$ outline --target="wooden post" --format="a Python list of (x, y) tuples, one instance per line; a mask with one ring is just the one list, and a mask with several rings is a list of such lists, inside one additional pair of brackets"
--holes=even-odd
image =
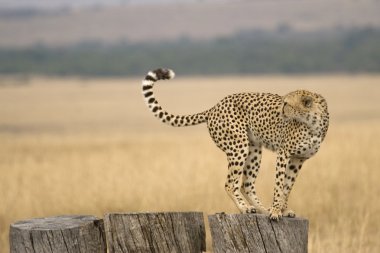
[(103, 221), (93, 216), (59, 216), (57, 217), (43, 218), (20, 221), (15, 223), (10, 226), (10, 253), (38, 253), (42, 252), (61, 253), (74, 253), (78, 252), (85, 253), (107, 253)]
[(170, 212), (168, 213), (138, 213), (120, 214), (114, 213), (105, 215), (105, 225), (107, 238), (107, 242), (109, 253), (119, 253), (140, 252), (147, 253), (151, 252), (160, 253), (199, 253), (206, 250), (205, 233), (203, 214), (199, 212)]
[(229, 252), (230, 253), (246, 253), (250, 252), (265, 253), (307, 253), (308, 233), (308, 220), (301, 218), (283, 218), (278, 221), (271, 221), (266, 215), (252, 214), (216, 214), (209, 216), (209, 220), (211, 232), (213, 249), (215, 253)]

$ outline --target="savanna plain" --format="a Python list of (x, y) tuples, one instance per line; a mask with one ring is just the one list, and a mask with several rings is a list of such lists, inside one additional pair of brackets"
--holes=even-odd
[[(174, 128), (161, 123), (145, 108), (140, 91), (140, 80), (134, 78), (104, 79), (28, 77), (0, 77), (0, 252), (9, 252), (8, 236), (9, 225), (17, 220), (67, 214), (92, 214), (100, 217), (109, 212), (186, 211), (203, 211), (205, 215), (220, 212), (237, 213), (237, 209), (224, 191), (224, 183), (227, 171), (227, 163), (224, 153), (217, 149), (210, 138), (205, 125), (183, 128)], [(301, 88), (322, 93), (328, 101), (331, 119), (329, 132), (318, 154), (304, 164), (290, 198), (290, 205), (298, 215), (309, 219), (309, 253), (334, 252), (353, 252), (374, 253), (380, 251), (380, 183), (380, 75), (322, 75), (318, 76), (285, 76), (181, 78), (159, 83), (155, 88), (157, 98), (164, 108), (175, 114), (192, 114), (209, 108), (228, 94), (240, 92), (268, 92), (282, 94)], [(257, 183), (258, 193), (266, 206), (270, 205), (273, 192), (275, 155), (265, 150)], [(212, 251), (208, 235), (208, 251)]]

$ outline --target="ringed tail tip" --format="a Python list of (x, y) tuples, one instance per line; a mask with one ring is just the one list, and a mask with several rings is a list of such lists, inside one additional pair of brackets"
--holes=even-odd
[(160, 80), (165, 80), (172, 79), (175, 77), (175, 73), (173, 70), (164, 68), (160, 68), (149, 72), (148, 73), (145, 78), (145, 80), (153, 81), (154, 82)]

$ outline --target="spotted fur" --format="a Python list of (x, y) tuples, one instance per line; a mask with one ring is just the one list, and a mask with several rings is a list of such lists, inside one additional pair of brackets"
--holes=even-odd
[[(294, 212), (288, 209), (287, 202), (296, 178), (305, 160), (313, 156), (318, 150), (326, 135), (329, 122), (329, 114), (326, 100), (320, 95), (306, 90), (298, 90), (282, 96), (268, 93), (240, 93), (227, 96), (213, 107), (201, 113), (183, 116), (170, 114), (161, 107), (154, 96), (153, 86), (156, 81), (174, 78), (174, 71), (167, 69), (158, 69), (148, 73), (142, 83), (142, 90), (147, 106), (156, 117), (164, 123), (179, 127), (206, 123), (210, 134), (216, 145), (226, 154), (228, 162), (228, 173), (225, 188), (228, 194), (242, 213), (264, 213), (269, 215), (271, 219), (277, 220), (283, 215), (294, 217)], [(269, 211), (263, 206), (256, 194), (255, 182), (259, 172), (263, 146), (264, 147), (277, 153), (275, 182), (273, 203)]]

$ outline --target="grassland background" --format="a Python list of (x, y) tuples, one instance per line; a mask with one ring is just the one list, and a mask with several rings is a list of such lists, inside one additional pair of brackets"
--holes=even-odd
[[(223, 189), (227, 165), (224, 154), (215, 147), (208, 135), (205, 125), (178, 129), (164, 125), (154, 118), (144, 106), (140, 92), (140, 81), (136, 79), (23, 78), (17, 77), (1, 77), (0, 82), (0, 252), (8, 252), (8, 233), (10, 224), (20, 219), (67, 214), (90, 214), (101, 216), (106, 212), (155, 211), (202, 211), (206, 214), (217, 212), (238, 212)], [(321, 93), (328, 99), (331, 116), (330, 130), (318, 154), (306, 163), (300, 175), (290, 198), (290, 205), (300, 215), (310, 220), (309, 243), (309, 252), (378, 252), (380, 248), (380, 221), (378, 217), (380, 206), (378, 199), (380, 195), (380, 160), (378, 143), (380, 139), (380, 76), (353, 75), (332, 76), (297, 76), (198, 78), (176, 79), (170, 82), (160, 83), (156, 90), (157, 97), (162, 105), (171, 112), (181, 114), (193, 113), (209, 108), (226, 95), (243, 91), (262, 91), (282, 94), (298, 88), (310, 89)], [(258, 181), (258, 193), (266, 205), (270, 206), (273, 190), (275, 156), (265, 151)]]

